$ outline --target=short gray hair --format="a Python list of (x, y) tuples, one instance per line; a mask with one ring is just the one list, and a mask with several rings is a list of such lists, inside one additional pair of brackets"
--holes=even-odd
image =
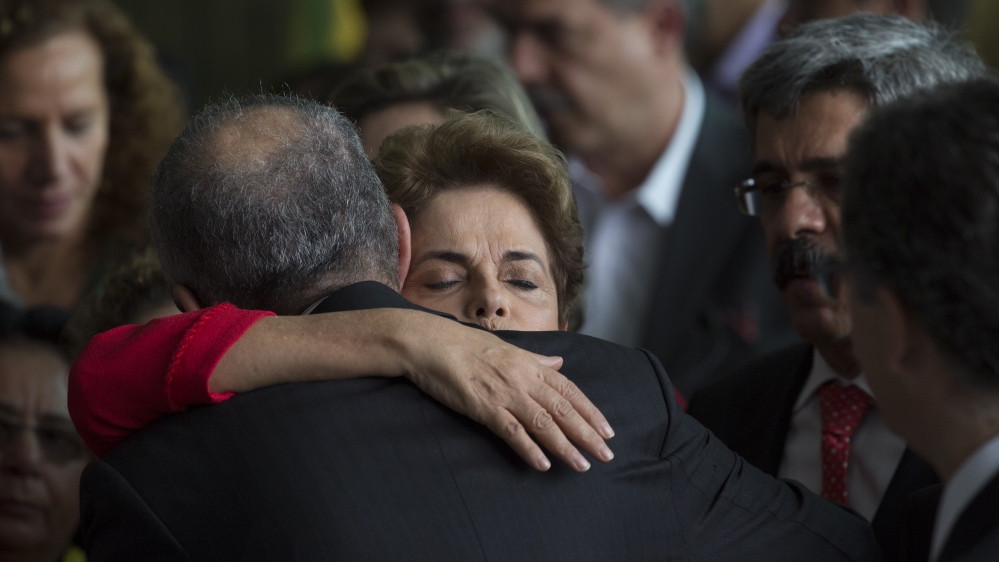
[(153, 241), (170, 283), (188, 285), (204, 305), (227, 301), (244, 308), (269, 310), (282, 314), (298, 313), (329, 291), (361, 280), (374, 280), (398, 286), (398, 234), (386, 195), (363, 151), (354, 127), (333, 108), (319, 103), (290, 96), (258, 95), (206, 106), (172, 145), (156, 172), (151, 187), (150, 222)]
[(771, 45), (757, 61), (746, 70), (740, 82), (741, 107), (749, 131), (754, 138), (758, 114), (763, 111), (780, 120), (795, 112), (802, 96), (809, 93), (842, 88), (853, 89), (867, 96), (871, 106), (884, 106), (900, 98), (944, 84), (955, 83), (988, 76), (988, 71), (974, 49), (954, 32), (933, 23), (918, 23), (899, 16), (883, 16), (860, 13), (839, 18), (812, 22), (801, 26), (794, 34)]

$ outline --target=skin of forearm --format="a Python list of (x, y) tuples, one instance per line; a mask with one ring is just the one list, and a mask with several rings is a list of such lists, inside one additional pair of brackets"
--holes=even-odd
[(406, 373), (405, 357), (410, 340), (401, 325), (421, 320), (415, 315), (433, 317), (419, 312), (393, 309), (376, 309), (298, 316), (265, 317), (256, 322), (224, 355), (209, 378), (209, 390), (216, 393), (243, 392), (281, 383), (341, 379), (372, 375), (385, 376), (400, 376)]

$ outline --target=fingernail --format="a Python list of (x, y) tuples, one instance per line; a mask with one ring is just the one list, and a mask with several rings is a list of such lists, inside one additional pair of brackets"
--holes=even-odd
[(599, 454), (602, 459), (606, 462), (612, 460), (614, 456), (613, 452), (606, 446), (602, 446), (599, 450)]
[(589, 470), (591, 466), (589, 462), (584, 458), (582, 456), (578, 456), (575, 462), (575, 467), (578, 471), (583, 472)]
[(601, 429), (602, 435), (605, 439), (609, 439), (614, 437), (615, 433), (608, 423), (604, 423)]
[(536, 465), (543, 471), (546, 471), (551, 468), (551, 462), (543, 455), (538, 458)]

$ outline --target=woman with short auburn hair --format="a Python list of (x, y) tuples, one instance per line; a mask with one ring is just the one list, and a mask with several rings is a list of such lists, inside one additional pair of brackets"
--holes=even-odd
[(391, 201), (403, 209), (412, 224), (418, 219), (423, 208), (442, 192), (478, 186), (491, 186), (510, 193), (526, 206), (534, 220), (522, 227), (539, 229), (551, 258), (551, 271), (557, 292), (559, 325), (565, 325), (584, 278), (583, 236), (565, 160), (562, 154), (550, 144), (527, 132), (508, 119), (486, 111), (469, 114), (451, 111), (443, 124), (429, 127), (408, 127), (387, 138), (378, 157), (373, 163)]

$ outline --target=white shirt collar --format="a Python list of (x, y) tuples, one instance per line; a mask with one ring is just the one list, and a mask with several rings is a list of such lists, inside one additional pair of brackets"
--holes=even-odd
[(937, 561), (959, 517), (978, 494), (999, 472), (999, 436), (998, 434), (973, 453), (954, 474), (944, 487), (936, 517), (932, 539), (930, 561)]
[(700, 79), (692, 69), (688, 69), (683, 81), (685, 98), (682, 114), (669, 144), (644, 181), (636, 190), (636, 199), (659, 226), (664, 227), (672, 223), (676, 210), (693, 151), (700, 133), (706, 106), (704, 87)]
[(809, 376), (795, 404), (794, 411), (796, 413), (806, 406), (811, 399), (826, 382), (833, 380), (837, 380), (844, 386), (854, 385), (858, 387), (869, 395), (874, 396), (863, 372), (853, 379), (848, 379), (836, 373), (816, 348), (813, 352), (813, 362)]
[[(704, 86), (696, 72), (688, 68), (682, 81), (684, 88), (684, 103), (682, 113), (674, 133), (667, 147), (657, 161), (644, 181), (623, 200), (635, 200), (660, 227), (668, 226), (674, 218), (692, 154), (699, 136), (705, 113), (706, 97)], [(586, 168), (582, 161), (576, 158), (569, 158), (569, 171), (576, 187), (582, 188), (597, 195), (599, 200), (603, 201), (603, 189), (601, 180)]]

